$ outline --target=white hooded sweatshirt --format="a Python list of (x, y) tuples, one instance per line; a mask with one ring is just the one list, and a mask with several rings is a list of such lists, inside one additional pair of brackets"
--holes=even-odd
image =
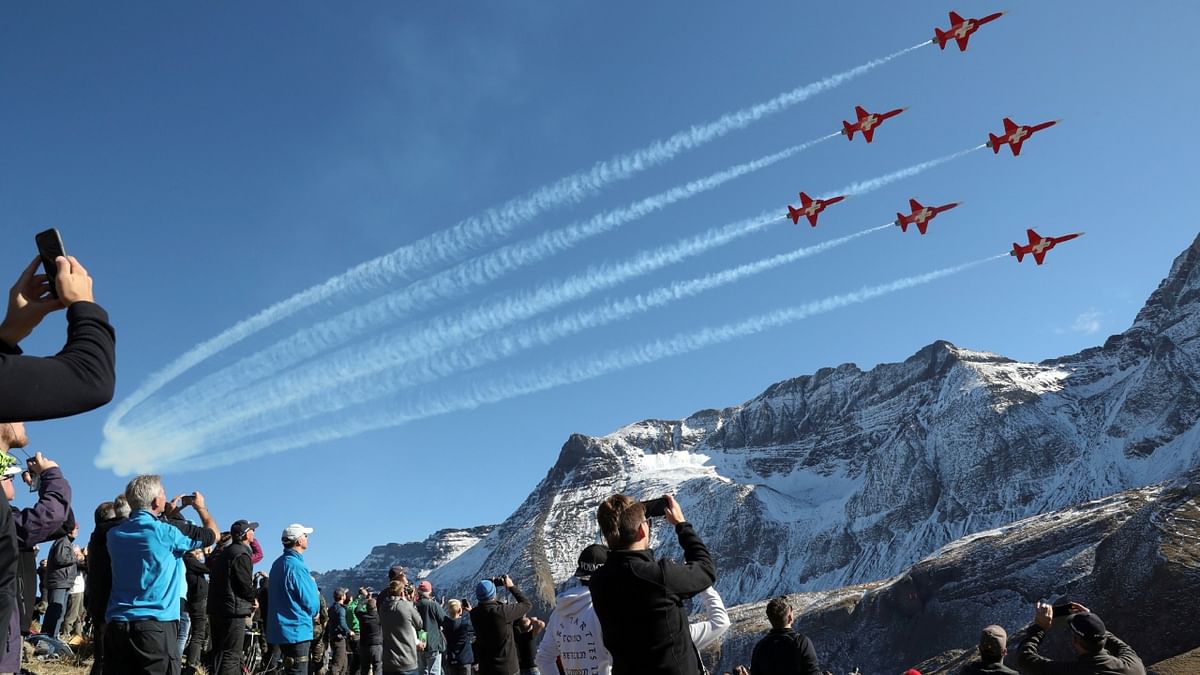
[(594, 611), (589, 587), (579, 585), (565, 590), (556, 598), (556, 609), (551, 615), (535, 659), (538, 670), (544, 674), (557, 673), (556, 658), (560, 659), (566, 675), (611, 675), (611, 656), (604, 647), (599, 622)]

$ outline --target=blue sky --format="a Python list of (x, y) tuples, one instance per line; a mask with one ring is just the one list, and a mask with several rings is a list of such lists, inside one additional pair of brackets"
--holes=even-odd
[[(966, 203), (934, 220), (926, 237), (891, 228), (733, 284), (398, 394), (325, 414), (325, 428), (400, 411), (493, 378), (518, 377), (611, 349), (632, 347), (1003, 252), (1031, 226), (1048, 235), (1083, 230), (1088, 236), (1055, 249), (1041, 268), (1005, 258), (938, 281), (718, 345), (532, 394), (200, 471), (185, 463), (166, 472), (168, 492), (203, 490), (222, 526), (241, 516), (260, 520), (271, 552), (276, 531), (294, 520), (316, 527), (309, 559), (315, 569), (354, 564), (375, 544), (420, 539), (436, 529), (501, 521), (545, 474), (570, 433), (604, 434), (643, 417), (672, 418), (744, 401), (776, 381), (849, 361), (864, 367), (905, 358), (937, 338), (1030, 361), (1076, 352), (1124, 329), (1196, 231), (1191, 205), (1179, 198), (1194, 189), (1190, 115), (1199, 108), (1192, 32), (1200, 7), (1175, 3), (1169, 16), (1117, 2), (1014, 3), (958, 6), (964, 16), (1011, 12), (973, 35), (968, 52), (925, 47), (573, 204), (546, 211), (501, 241), (516, 242), (835, 131), (859, 103), (872, 110), (911, 107), (881, 127), (871, 145), (837, 138), (593, 239), (446, 304), (361, 335), (364, 347), (427, 318), (512, 296), (776, 208), (782, 217), (801, 189), (817, 195), (980, 144), (1007, 115), (1022, 123), (1066, 120), (1028, 141), (1020, 157), (983, 150), (828, 208), (816, 229), (784, 222), (561, 307), (550, 318), (886, 223), (914, 197), (927, 204)], [(12, 277), (33, 256), (33, 233), (53, 225), (96, 277), (97, 298), (110, 311), (119, 336), (118, 403), (195, 344), (304, 289), (593, 164), (912, 45), (947, 25), (946, 6), (867, 2), (850, 15), (842, 5), (782, 2), (699, 6), (676, 3), (356, 3), (351, 7), (302, 2), (157, 6), (63, 3), (0, 8), (0, 229), (7, 243), (0, 258)], [(32, 446), (63, 462), (81, 514), (121, 489), (126, 479), (94, 465), (113, 406), (74, 419), (30, 425)], [(299, 330), (375, 300), (374, 291), (339, 295), (255, 335), (170, 382), (163, 398)], [(396, 375), (385, 370), (365, 380), (330, 386), (319, 399), (369, 395)], [(55, 315), (24, 346), (30, 353), (49, 353), (62, 344), (63, 318)], [(235, 425), (204, 456), (241, 453), (252, 430)]]

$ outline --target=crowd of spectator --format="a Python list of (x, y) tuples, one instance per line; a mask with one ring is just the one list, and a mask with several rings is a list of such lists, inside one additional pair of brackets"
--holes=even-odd
[[(465, 598), (437, 599), (428, 579), (413, 585), (402, 567), (392, 567), (384, 590), (334, 588), (327, 603), (304, 559), (313, 529), (294, 522), (279, 533), (281, 550), (266, 575), (253, 569), (265, 556), (254, 520), (236, 520), (222, 532), (199, 491), (170, 498), (159, 475), (138, 475), (119, 496), (94, 508), (94, 528), (85, 547), (79, 546), (70, 485), (57, 463), (38, 452), (23, 463), (11, 453), (29, 444), (24, 422), (69, 416), (104, 405), (111, 399), (115, 380), (115, 334), (103, 309), (94, 302), (91, 277), (75, 257), (58, 257), (53, 281), (32, 261), (11, 289), (0, 333), (0, 621), (0, 674), (21, 672), (21, 639), (40, 623), (40, 635), (53, 642), (91, 643), (94, 675), (207, 673), (241, 675), (253, 660), (280, 674), (529, 675), (699, 675), (707, 672), (700, 652), (720, 639), (731, 623), (716, 589), (717, 570), (708, 549), (672, 496), (645, 503), (617, 493), (598, 506), (596, 523), (606, 543), (587, 546), (579, 555), (573, 582), (559, 594), (547, 622), (530, 615), (532, 604), (509, 575), (478, 580), (473, 603)], [(1056, 607), (1039, 602), (1017, 658), (1021, 671), (1036, 674), (1145, 675), (1135, 650), (1108, 632), (1101, 618), (1077, 602)], [(765, 608), (772, 629), (755, 645), (749, 666), (736, 666), (735, 675), (822, 674), (814, 642), (791, 628), (796, 615), (786, 598), (775, 598)], [(18, 345), (51, 311), (67, 310), (67, 342), (57, 355), (41, 358), (23, 355)], [(983, 628), (976, 658), (961, 673), (1015, 673), (1005, 663), (1008, 635), (1001, 625)], [(1039, 655), (1039, 645), (1058, 614), (1070, 632), (1077, 659), (1061, 663)], [(656, 557), (650, 546), (652, 526), (659, 516), (674, 530), (684, 562)], [(37, 494), (34, 504), (22, 508), (13, 504), (18, 477)], [(688, 617), (693, 597), (702, 608), (696, 621)], [(47, 558), (36, 564), (40, 545), (47, 545)]]

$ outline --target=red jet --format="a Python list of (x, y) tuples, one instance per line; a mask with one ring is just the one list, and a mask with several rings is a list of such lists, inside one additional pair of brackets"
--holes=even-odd
[(908, 215), (897, 213), (895, 224), (901, 228), (902, 232), (906, 232), (908, 224), (916, 224), (920, 234), (925, 236), (928, 222), (941, 213), (956, 207), (962, 202), (933, 207), (925, 207), (914, 199), (910, 199), (910, 206), (912, 213)]
[(1069, 234), (1058, 237), (1043, 237), (1031, 229), (1027, 229), (1027, 234), (1029, 242), (1025, 247), (1013, 242), (1013, 250), (1009, 254), (1015, 256), (1020, 263), (1025, 255), (1032, 254), (1037, 265), (1042, 265), (1046, 253), (1058, 244), (1075, 238), (1084, 234), (1083, 232)]
[(856, 106), (857, 121), (853, 124), (844, 120), (842, 133), (852, 141), (855, 131), (861, 131), (867, 143), (871, 143), (875, 128), (885, 120), (904, 112), (907, 108), (896, 109), (882, 114), (870, 113), (860, 106)]
[(951, 24), (950, 28), (944, 32), (935, 27), (935, 37), (931, 42), (937, 43), (943, 51), (949, 40), (954, 38), (961, 52), (966, 50), (970, 36), (976, 32), (980, 26), (1001, 17), (1005, 12), (998, 12), (987, 16), (981, 19), (964, 19), (955, 12), (951, 10), (949, 17)]
[(799, 219), (803, 216), (807, 217), (812, 227), (816, 227), (819, 214), (828, 206), (846, 199), (845, 195), (833, 197), (828, 199), (814, 199), (810, 197), (804, 192), (800, 192), (801, 208), (797, 209), (788, 204), (788, 217), (792, 220), (794, 224), (798, 224)]
[(1036, 132), (1053, 126), (1063, 120), (1055, 120), (1033, 126), (1019, 125), (1006, 117), (1003, 121), (1005, 132), (1001, 137), (990, 133), (988, 144), (997, 155), (1002, 145), (1008, 144), (1014, 156), (1019, 156), (1023, 142)]

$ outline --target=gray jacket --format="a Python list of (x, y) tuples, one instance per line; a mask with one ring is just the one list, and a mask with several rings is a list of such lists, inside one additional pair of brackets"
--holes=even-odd
[(417, 648), (417, 632), (423, 629), (423, 621), (414, 604), (406, 599), (395, 597), (380, 597), (377, 601), (382, 634), (383, 650), (383, 666), (386, 671), (398, 671), (405, 672), (417, 670), (420, 666), (420, 660)]

